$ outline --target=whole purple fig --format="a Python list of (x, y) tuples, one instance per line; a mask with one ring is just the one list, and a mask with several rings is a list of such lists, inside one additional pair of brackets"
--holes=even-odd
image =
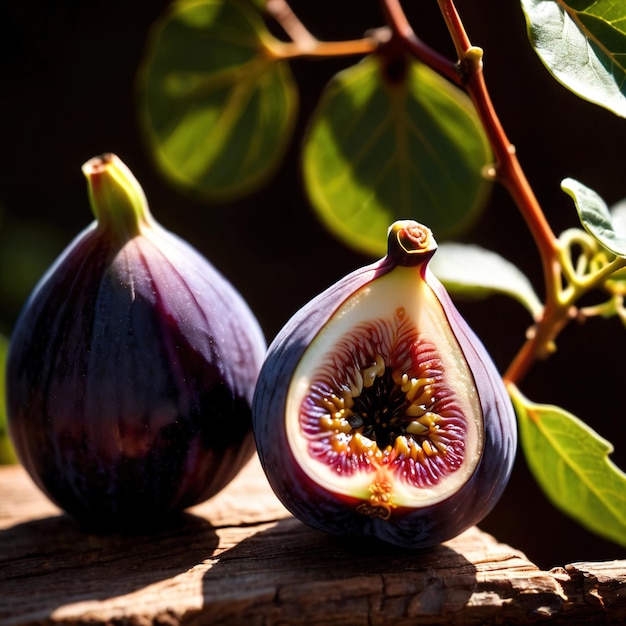
[(151, 215), (141, 186), (117, 156), (109, 154), (89, 160), (83, 167), (96, 220), (73, 241), (36, 286), (18, 320), (11, 339), (7, 365), (7, 399), (9, 428), (19, 459), (39, 487), (65, 511), (86, 523), (108, 529), (162, 521), (171, 514), (209, 498), (230, 481), (254, 451), (251, 423), (251, 399), (266, 347), (258, 322), (234, 287), (194, 248), (158, 224)]
[(280, 500), (294, 515), (313, 527), (342, 536), (372, 536), (403, 547), (420, 548), (446, 541), (478, 522), (492, 509), (508, 481), (516, 450), (516, 424), (512, 406), (501, 378), (487, 352), (456, 309), (443, 286), (429, 270), (428, 263), (437, 247), (429, 229), (413, 221), (400, 221), (390, 227), (387, 257), (342, 279), (297, 312), (272, 342), (258, 381), (253, 404), (253, 422), (258, 452), (269, 482)]

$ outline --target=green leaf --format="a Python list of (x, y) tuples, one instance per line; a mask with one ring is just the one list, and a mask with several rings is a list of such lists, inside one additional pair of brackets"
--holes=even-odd
[(626, 199), (623, 199), (612, 206), (611, 206), (610, 210), (612, 226), (617, 235), (626, 239)]
[(561, 188), (573, 198), (582, 224), (589, 234), (610, 252), (617, 256), (626, 256), (626, 236), (622, 235), (620, 231), (615, 228), (612, 215), (603, 199), (594, 191), (572, 178), (567, 178), (562, 181)]
[(280, 164), (291, 139), (297, 111), (297, 91), (288, 65), (276, 58), (271, 51), (280, 44), (268, 32), (258, 12), (251, 4), (237, 0), (184, 0), (175, 3), (154, 27), (138, 78), (141, 120), (151, 149), (158, 164), (167, 176), (180, 185), (212, 199), (234, 198), (250, 192), (266, 181)]
[(520, 442), (530, 469), (540, 486), (555, 506), (593, 532), (626, 547), (626, 474), (613, 464), (608, 457), (613, 450), (612, 445), (575, 416), (556, 406), (533, 404), (516, 389), (512, 389), (511, 394), (518, 417), (520, 433)]
[(553, 76), (567, 88), (582, 98), (611, 110), (619, 116), (626, 117), (626, 3), (614, 0), (522, 0), (522, 6), (526, 15), (530, 40), (541, 59)]
[(309, 196), (323, 224), (337, 237), (352, 248), (373, 256), (383, 256), (386, 251), (386, 233), (390, 224), (399, 219), (414, 219), (429, 226), (440, 241), (461, 232), (472, 223), (483, 206), (489, 186), (482, 176), (483, 167), (491, 160), (490, 148), (473, 107), (467, 96), (424, 65), (404, 58), (386, 60), (372, 54), (356, 65), (336, 75), (324, 91), (310, 122), (305, 142), (303, 159), (304, 179)]
[(531, 283), (519, 268), (498, 254), (475, 245), (452, 243), (442, 243), (428, 266), (451, 293), (479, 298), (498, 293), (512, 297), (521, 303), (536, 320), (544, 308), (536, 293)]
[(6, 410), (5, 375), (5, 367), (8, 348), (8, 340), (2, 335), (0, 335), (0, 464), (8, 464), (18, 462), (8, 433)]

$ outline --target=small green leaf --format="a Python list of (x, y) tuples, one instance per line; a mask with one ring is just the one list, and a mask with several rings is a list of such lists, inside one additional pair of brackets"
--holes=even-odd
[(518, 417), (521, 445), (530, 468), (540, 486), (555, 506), (593, 532), (626, 547), (626, 475), (607, 458), (613, 450), (612, 445), (575, 416), (556, 406), (533, 404), (514, 387), (510, 392)]
[(521, 303), (536, 320), (544, 308), (536, 293), (531, 283), (519, 268), (495, 252), (474, 245), (454, 243), (442, 243), (430, 263), (430, 268), (451, 293), (479, 298), (498, 293), (512, 297)]
[(8, 432), (6, 409), (5, 376), (5, 367), (8, 348), (8, 340), (2, 335), (0, 335), (0, 464), (8, 464), (18, 462)]
[(468, 96), (424, 65), (402, 57), (390, 60), (371, 54), (358, 64), (336, 75), (325, 89), (311, 120), (305, 141), (303, 163), (306, 188), (320, 219), (331, 232), (352, 248), (374, 256), (382, 256), (386, 250), (386, 233), (390, 224), (399, 219), (414, 219), (429, 226), (440, 241), (461, 232), (472, 223), (483, 206), (489, 186), (482, 175), (483, 168), (491, 159), (490, 147)]
[(562, 181), (561, 188), (573, 198), (582, 224), (589, 234), (610, 252), (617, 256), (626, 256), (626, 237), (619, 231), (615, 229), (612, 215), (603, 199), (594, 191), (572, 178), (567, 178)]
[(297, 91), (288, 65), (271, 54), (276, 41), (267, 30), (261, 17), (253, 5), (239, 0), (178, 0), (154, 27), (138, 78), (141, 117), (148, 141), (158, 164), (167, 175), (181, 186), (195, 190), (210, 198), (232, 198), (246, 194), (264, 183), (279, 165), (290, 142), (297, 110)]
[(553, 76), (567, 88), (582, 98), (611, 110), (619, 116), (626, 117), (626, 3), (614, 0), (522, 0), (522, 6), (526, 15), (531, 42), (541, 59)]

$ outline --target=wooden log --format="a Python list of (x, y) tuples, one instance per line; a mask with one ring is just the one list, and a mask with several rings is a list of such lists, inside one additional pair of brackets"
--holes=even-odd
[(518, 551), (475, 528), (434, 549), (413, 552), (362, 539), (337, 539), (309, 528), (289, 515), (272, 493), (255, 458), (220, 495), (187, 511), (177, 523), (155, 532), (127, 536), (119, 534), (97, 535), (86, 531), (46, 500), (19, 466), (0, 467), (0, 626), (52, 625), (65, 624), (113, 625), (298, 624), (377, 625), (432, 624), (463, 625), (556, 623), (626, 624), (626, 561), (570, 564), (547, 572), (539, 569)]

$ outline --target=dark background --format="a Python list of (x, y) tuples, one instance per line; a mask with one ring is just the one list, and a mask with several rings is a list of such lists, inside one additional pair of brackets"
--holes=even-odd
[[(182, 195), (163, 181), (153, 164), (138, 129), (134, 89), (135, 74), (150, 25), (168, 4), (165, 0), (0, 0), (0, 332), (8, 333), (35, 279), (91, 218), (81, 164), (104, 151), (114, 151), (126, 162), (146, 190), (155, 218), (198, 248), (234, 283), (256, 313), (269, 341), (297, 308), (346, 273), (372, 260), (345, 249), (320, 226), (302, 195), (298, 159), (299, 136), (323, 86), (335, 72), (356, 60), (299, 60), (291, 64), (300, 88), (301, 106), (298, 134), (278, 176), (258, 193), (239, 201), (212, 207)], [(623, 158), (626, 122), (568, 92), (550, 77), (529, 45), (519, 3), (496, 0), (459, 0), (457, 5), (473, 42), (485, 49), (485, 74), (496, 109), (556, 233), (578, 224), (573, 202), (559, 189), (560, 181), (570, 175), (599, 192), (610, 205), (626, 196)], [(581, 417), (617, 446), (612, 460), (626, 468), (626, 408), (623, 396), (625, 334), (618, 321), (593, 320), (582, 327), (572, 324), (560, 335), (558, 352), (548, 361), (535, 366), (521, 388), (533, 401), (557, 404)], [(551, 507), (530, 476), (520, 454), (506, 494), (481, 527), (522, 550), (544, 568), (579, 560), (626, 558), (626, 550), (592, 535)], [(535, 246), (508, 195), (496, 186), (482, 221), (463, 239), (496, 250), (522, 268), (541, 292), (541, 274)], [(478, 302), (460, 301), (459, 307), (490, 350), (499, 368), (504, 369), (522, 342), (529, 318), (518, 304), (500, 297)], [(351, 39), (383, 23), (377, 2), (294, 1), (291, 6), (321, 39)], [(452, 58), (453, 50), (434, 1), (411, 3), (413, 25), (422, 38)]]

